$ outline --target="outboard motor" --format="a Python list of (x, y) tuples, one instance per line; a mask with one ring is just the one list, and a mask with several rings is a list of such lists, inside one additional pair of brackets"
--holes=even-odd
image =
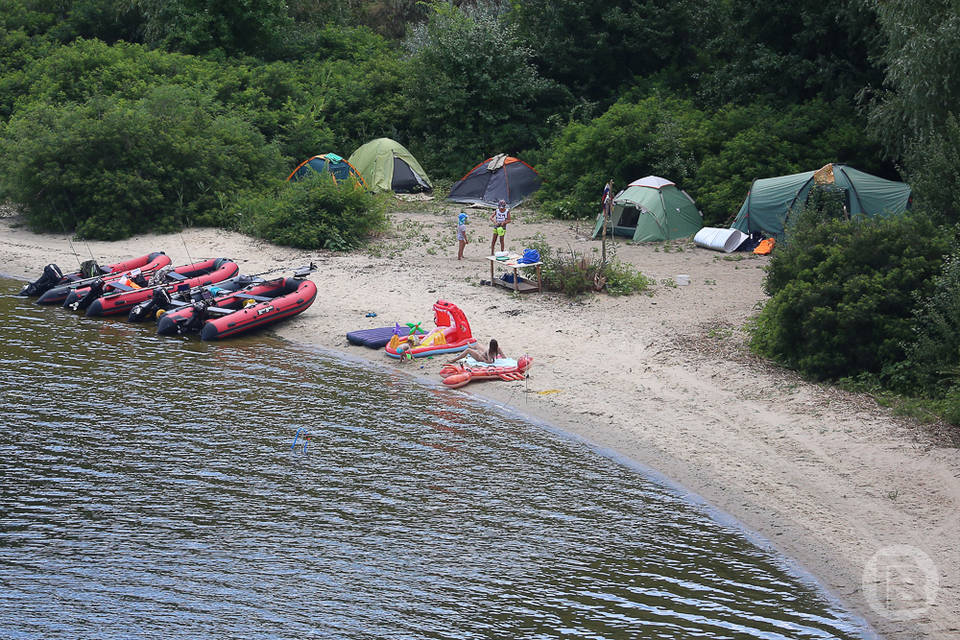
[(85, 310), (97, 299), (103, 294), (105, 284), (103, 278), (98, 278), (93, 282), (92, 282), (86, 295), (82, 298), (75, 301), (70, 305), (73, 310)]
[(189, 319), (178, 327), (180, 333), (197, 332), (202, 328), (208, 317), (208, 311), (209, 303), (205, 300), (199, 300), (192, 304), (194, 312)]
[(151, 299), (140, 303), (134, 306), (130, 311), (128, 315), (128, 320), (132, 322), (140, 322), (155, 318), (158, 310), (161, 309), (168, 310), (172, 305), (170, 295), (164, 288), (159, 288), (154, 290), (153, 295)]
[(21, 296), (39, 296), (59, 284), (64, 277), (60, 268), (55, 264), (51, 263), (44, 267), (43, 273), (40, 278), (26, 286), (19, 294)]

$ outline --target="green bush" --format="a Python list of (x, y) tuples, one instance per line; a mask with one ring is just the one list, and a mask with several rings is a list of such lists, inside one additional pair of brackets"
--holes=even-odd
[(960, 391), (960, 251), (954, 251), (944, 262), (940, 274), (934, 278), (930, 295), (920, 300), (915, 312), (912, 337), (906, 345), (907, 361), (900, 375), (894, 382), (896, 388), (906, 393), (923, 394), (932, 397), (942, 397), (952, 392), (955, 397)]
[(386, 223), (386, 199), (368, 193), (350, 181), (335, 183), (328, 174), (317, 174), (298, 182), (284, 183), (276, 196), (254, 196), (243, 198), (230, 206), (228, 212), (235, 221), (235, 227), (242, 232), (264, 239), (276, 244), (306, 249), (325, 249), (341, 251), (358, 246), (372, 233), (383, 229)]
[(633, 267), (614, 258), (602, 265), (600, 256), (591, 259), (572, 250), (555, 249), (548, 244), (543, 236), (538, 234), (528, 246), (540, 252), (541, 262), (541, 276), (544, 288), (574, 297), (600, 289), (606, 290), (610, 295), (617, 296), (643, 292), (649, 288), (653, 282)]
[(14, 115), (0, 140), (0, 181), (3, 196), (26, 206), (28, 224), (35, 229), (53, 231), (75, 230), (82, 238), (118, 239), (146, 231), (168, 231), (199, 223), (216, 216), (225, 198), (240, 191), (262, 188), (283, 171), (280, 156), (249, 123), (224, 113), (203, 94), (180, 86), (154, 88), (143, 99), (132, 102), (96, 99), (82, 105), (36, 106)]
[(915, 295), (928, 295), (933, 281), (951, 241), (922, 213), (885, 218), (821, 221), (807, 209), (801, 211), (788, 243), (775, 250), (765, 287), (772, 297), (751, 324), (751, 345), (757, 352), (794, 368), (813, 379), (834, 379), (868, 373), (890, 376), (904, 356), (904, 342), (910, 337)]

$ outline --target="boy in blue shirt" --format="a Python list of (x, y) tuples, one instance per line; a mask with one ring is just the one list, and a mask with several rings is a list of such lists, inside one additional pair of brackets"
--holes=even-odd
[(458, 260), (462, 260), (465, 244), (469, 243), (466, 230), (467, 214), (461, 211), (458, 216), (457, 239), (459, 241)]

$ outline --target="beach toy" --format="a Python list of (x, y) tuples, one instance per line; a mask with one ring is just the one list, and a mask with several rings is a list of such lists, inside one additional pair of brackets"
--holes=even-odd
[(365, 317), (375, 317), (378, 315), (374, 312), (369, 312), (371, 313), (367, 313)]
[[(385, 354), (394, 358), (404, 358), (408, 353), (416, 358), (443, 354), (460, 352), (477, 344), (471, 333), (470, 326), (464, 314), (455, 304), (439, 299), (433, 306), (435, 328), (418, 340), (415, 346), (406, 346), (407, 338), (395, 334), (385, 346)], [(407, 325), (419, 330), (419, 323), (415, 324), (411, 323)]]

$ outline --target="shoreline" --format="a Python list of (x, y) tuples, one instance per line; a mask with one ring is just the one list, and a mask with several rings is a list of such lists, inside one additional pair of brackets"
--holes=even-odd
[[(178, 264), (186, 263), (185, 245), (192, 256), (236, 258), (243, 273), (315, 261), (321, 269), (310, 277), (320, 286), (318, 301), (303, 314), (274, 328), (279, 337), (343, 354), (351, 360), (376, 362), (438, 381), (436, 359), (397, 365), (380, 352), (347, 344), (346, 331), (414, 321), (432, 327), (432, 303), (441, 297), (463, 308), (479, 341), (496, 337), (511, 358), (526, 352), (535, 357), (529, 380), (523, 383), (475, 382), (462, 390), (518, 412), (657, 473), (761, 537), (884, 638), (941, 638), (960, 633), (960, 461), (956, 445), (928, 429), (898, 418), (868, 398), (809, 383), (748, 356), (740, 328), (764, 298), (761, 288), (765, 258), (717, 253), (682, 243), (649, 245), (616, 244), (616, 256), (657, 280), (652, 294), (614, 298), (605, 295), (574, 301), (548, 293), (517, 296), (502, 289), (477, 284), (488, 277), (486, 226), (472, 224), (464, 262), (456, 261), (455, 209), (437, 206), (425, 212), (391, 212), (392, 231), (361, 252), (341, 255), (281, 248), (234, 233), (213, 229), (189, 229), (180, 234), (138, 236), (121, 242), (76, 242), (73, 247), (103, 263), (162, 249)], [(932, 562), (939, 585), (932, 607), (914, 606), (915, 619), (888, 620), (891, 610), (875, 599), (876, 584), (864, 580), (864, 570), (875, 570), (878, 551), (897, 545), (918, 549)], [(30, 234), (9, 217), (0, 219), (0, 270), (22, 279), (34, 280), (49, 261), (67, 269), (76, 259), (66, 234)], [(507, 237), (508, 248), (519, 249), (537, 233), (554, 247), (571, 247), (589, 256), (600, 244), (582, 238), (587, 226), (555, 221), (544, 222), (521, 210)], [(689, 287), (670, 286), (676, 273), (692, 275)]]

